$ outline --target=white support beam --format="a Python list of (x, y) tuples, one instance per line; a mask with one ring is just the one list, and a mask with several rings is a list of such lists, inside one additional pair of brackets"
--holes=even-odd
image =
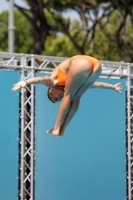
[(14, 23), (14, 0), (9, 0), (9, 9), (8, 24), (8, 51), (11, 53), (15, 52), (14, 51), (14, 32), (15, 28)]

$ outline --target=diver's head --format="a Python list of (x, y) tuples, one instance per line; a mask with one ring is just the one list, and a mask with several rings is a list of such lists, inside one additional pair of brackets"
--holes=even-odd
[(60, 102), (64, 95), (64, 87), (60, 86), (57, 86), (53, 88), (48, 88), (47, 95), (50, 101), (54, 103), (58, 102), (59, 100)]

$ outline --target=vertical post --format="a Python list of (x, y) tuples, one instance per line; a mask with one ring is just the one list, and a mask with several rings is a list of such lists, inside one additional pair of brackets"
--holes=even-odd
[(127, 134), (128, 138), (127, 145), (128, 143), (127, 149), (128, 167), (128, 171), (127, 175), (128, 183), (128, 200), (131, 200), (131, 127), (130, 112), (130, 84), (131, 86), (130, 79), (130, 64), (128, 64), (128, 70), (127, 85)]
[(14, 29), (15, 31), (14, 22), (14, 0), (9, 0), (9, 12), (8, 25), (9, 23), (8, 28), (8, 51), (11, 53), (15, 52), (14, 51)]
[[(24, 134), (25, 118), (24, 105), (25, 95), (24, 90), (26, 89), (22, 88), (21, 91), (21, 117), (20, 115), (21, 119), (21, 142), (20, 140), (21, 144), (21, 153), (20, 158), (21, 156), (20, 167), (20, 171), (21, 175), (20, 176), (20, 199), (23, 199), (24, 197), (23, 181), (24, 179)], [(24, 80), (25, 76), (24, 67), (23, 69), (24, 65), (24, 55), (22, 55), (21, 60), (22, 69), (21, 74), (21, 79)]]
[[(34, 96), (35, 94), (35, 87), (33, 83), (31, 86), (31, 199), (33, 200), (34, 198), (34, 153), (35, 149), (34, 146), (35, 130), (34, 124), (35, 108), (34, 102), (35, 98)], [(31, 64), (32, 71), (31, 72), (31, 77), (34, 77), (34, 65), (35, 67), (34, 55), (32, 55)]]
[[(34, 150), (35, 152), (34, 143), (35, 132), (34, 123), (34, 117), (35, 113), (34, 102), (34, 86), (32, 83), (31, 85), (27, 85), (26, 87), (21, 89), (21, 146), (21, 163), (20, 178), (21, 176), (20, 183), (20, 199), (23, 200), (34, 200)], [(31, 66), (30, 72), (30, 76), (34, 78), (34, 67), (35, 63), (34, 59), (34, 55), (28, 56), (22, 55), (21, 62), (22, 69), (21, 74), (21, 79), (24, 80), (27, 78), (27, 70), (23, 67), (30, 66)]]

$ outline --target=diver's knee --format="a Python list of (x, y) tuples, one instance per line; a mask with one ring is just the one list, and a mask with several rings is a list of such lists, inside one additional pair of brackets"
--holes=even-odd
[(73, 102), (76, 104), (79, 104), (80, 100), (80, 98), (76, 97), (74, 97), (72, 101)]

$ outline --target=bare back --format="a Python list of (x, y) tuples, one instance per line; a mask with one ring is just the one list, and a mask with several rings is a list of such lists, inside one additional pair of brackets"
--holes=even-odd
[(60, 69), (66, 74), (68, 74), (69, 68), (71, 64), (71, 58), (66, 59), (68, 60), (63, 61), (60, 65)]

